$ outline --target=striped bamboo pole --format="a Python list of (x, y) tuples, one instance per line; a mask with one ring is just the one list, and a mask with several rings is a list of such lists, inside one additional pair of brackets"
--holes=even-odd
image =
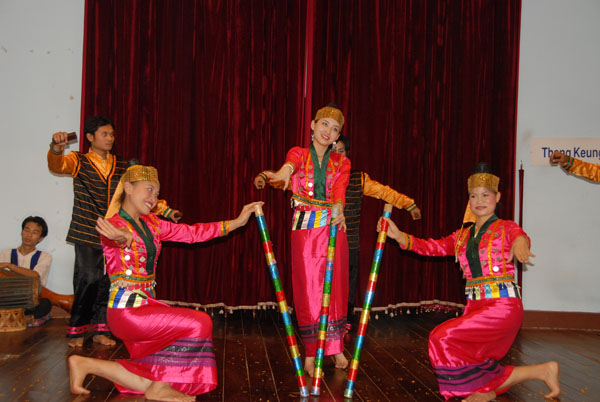
[[(320, 395), (321, 389), (321, 382), (323, 375), (323, 360), (325, 348), (328, 322), (333, 273), (336, 245), (338, 225), (330, 225), (328, 248), (327, 252), (326, 269), (324, 279), (321, 310), (320, 315), (318, 336), (316, 353), (314, 367), (314, 375), (312, 385), (311, 395)], [(331, 221), (335, 219), (337, 211), (332, 208), (332, 212)]]
[[(382, 219), (381, 231), (378, 236), (370, 274), (359, 324), (352, 358), (349, 368), (348, 379), (344, 393), (344, 398), (352, 398), (355, 384), (358, 367), (370, 314), (371, 306), (377, 281), (381, 260), (389, 226), (388, 222)], [(390, 218), (393, 207), (391, 204), (386, 204), (383, 212), (382, 217)]]
[(261, 238), (266, 260), (271, 277), (280, 311), (284, 322), (286, 335), (293, 364), (295, 373), (300, 391), (300, 396), (304, 398), (309, 396), (308, 387), (306, 381), (298, 347), (285, 295), (281, 283), (272, 246), (265, 219), (264, 214), (260, 205), (256, 206), (255, 214)]

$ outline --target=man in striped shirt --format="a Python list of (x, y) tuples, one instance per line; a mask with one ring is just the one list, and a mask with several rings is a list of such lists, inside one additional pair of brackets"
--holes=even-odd
[[(404, 209), (410, 213), (413, 220), (417, 220), (421, 219), (421, 212), (415, 203), (413, 199), (371, 179), (367, 173), (357, 170), (352, 170), (351, 172), (349, 184), (346, 191), (346, 202), (344, 210), (344, 214), (346, 218), (347, 234), (349, 253), (349, 287), (348, 310), (348, 318), (354, 311), (359, 268), (360, 238), (359, 237), (363, 195), (379, 199), (381, 199), (399, 209)], [(340, 153), (349, 157), (350, 145), (349, 138), (341, 135), (338, 140), (334, 145), (334, 152)], [(346, 325), (348, 331), (352, 328), (349, 321)]]

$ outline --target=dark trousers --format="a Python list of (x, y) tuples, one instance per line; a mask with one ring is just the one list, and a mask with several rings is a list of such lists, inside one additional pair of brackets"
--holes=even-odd
[(355, 301), (357, 293), (358, 280), (359, 268), (359, 255), (360, 249), (349, 249), (349, 286), (348, 309), (348, 315), (349, 317), (353, 315), (353, 310), (355, 306)]
[(75, 260), (73, 281), (74, 299), (67, 336), (72, 338), (83, 337), (90, 328), (96, 334), (111, 335), (106, 322), (106, 313), (109, 294), (110, 282), (104, 271), (104, 257), (102, 249), (75, 244)]
[(33, 315), (35, 319), (38, 319), (47, 315), (50, 313), (52, 307), (50, 302), (48, 299), (44, 298), (40, 298), (39, 300), (39, 304), (34, 307), (31, 309), (26, 309), (24, 313), (26, 315)]

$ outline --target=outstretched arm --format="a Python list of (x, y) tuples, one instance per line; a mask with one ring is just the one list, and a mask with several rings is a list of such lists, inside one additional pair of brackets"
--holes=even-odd
[(265, 203), (259, 200), (258, 202), (253, 202), (244, 206), (238, 217), (236, 219), (229, 221), (229, 230), (231, 231), (235, 230), (240, 227), (245, 226), (248, 221), (250, 217), (255, 211), (256, 206), (261, 206)]
[(273, 181), (269, 180), (267, 174), (274, 174), (275, 172), (267, 170), (260, 173), (255, 177), (254, 181), (254, 185), (256, 189), (261, 190), (268, 184), (274, 188), (282, 190), (286, 190), (285, 183), (284, 181)]
[(591, 163), (587, 163), (557, 151), (552, 154), (549, 161), (553, 164), (560, 163), (563, 168), (568, 172), (578, 176), (586, 178), (600, 183), (600, 165)]
[(515, 256), (519, 262), (524, 263), (530, 263), (529, 257), (536, 257), (530, 250), (530, 246), (529, 241), (527, 237), (523, 235), (521, 235), (514, 240), (510, 251), (509, 260), (512, 260)]
[(109, 220), (102, 217), (99, 217), (96, 223), (96, 230), (103, 236), (107, 239), (113, 242), (115, 246), (120, 247), (130, 246), (133, 238), (132, 233), (128, 229), (124, 228), (119, 228), (113, 225)]
[(410, 213), (413, 220), (417, 220), (421, 219), (421, 212), (415, 203), (413, 199), (403, 194), (396, 191), (388, 186), (371, 179), (368, 174), (364, 173), (364, 183), (363, 194), (374, 198), (381, 199), (399, 209), (404, 209)]

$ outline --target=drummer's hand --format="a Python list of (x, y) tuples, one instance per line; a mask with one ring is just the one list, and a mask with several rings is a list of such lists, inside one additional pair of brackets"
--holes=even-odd
[(96, 223), (96, 229), (100, 234), (108, 239), (113, 241), (121, 247), (130, 246), (133, 239), (133, 234), (128, 230), (124, 228), (118, 228), (105, 218), (99, 217)]
[(0, 269), (3, 269), (12, 270), (12, 266), (13, 264), (6, 262), (4, 263), (0, 263)]

